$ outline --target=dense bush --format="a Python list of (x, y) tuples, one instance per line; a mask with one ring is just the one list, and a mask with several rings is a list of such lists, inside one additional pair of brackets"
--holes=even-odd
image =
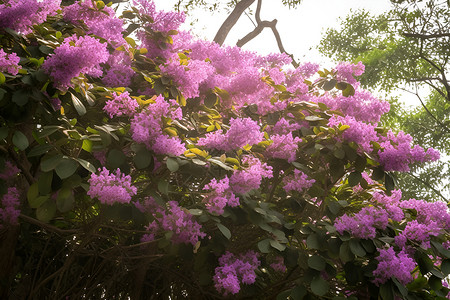
[(445, 297), (449, 291), (443, 278), (450, 273), (448, 234), (450, 219), (446, 203), (403, 199), (389, 171), (407, 171), (410, 164), (436, 160), (440, 153), (413, 145), (410, 136), (377, 126), (381, 116), (389, 110), (389, 104), (361, 89), (355, 78), (365, 70), (362, 64), (341, 63), (329, 72), (307, 62), (292, 70), (289, 57), (279, 54), (264, 56), (194, 38), (190, 32), (177, 31), (185, 16), (181, 13), (157, 11), (150, 0), (137, 0), (119, 17), (101, 1), (82, 1), (60, 8), (60, 0), (31, 1), (0, 1), (0, 51), (1, 170), (1, 281), (4, 298), (19, 299), (213, 299), (230, 298), (303, 299), (378, 298), (433, 299)]

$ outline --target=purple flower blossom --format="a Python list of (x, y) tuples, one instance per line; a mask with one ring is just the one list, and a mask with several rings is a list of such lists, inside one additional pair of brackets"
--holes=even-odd
[(287, 269), (284, 263), (284, 258), (280, 256), (279, 256), (275, 258), (275, 260), (270, 266), (274, 271), (282, 273), (285, 273)]
[[(20, 201), (19, 199), (20, 195), (16, 187), (10, 187), (1, 199), (1, 203), (2, 207), (0, 209), (0, 219), (1, 223), (5, 224), (16, 225), (18, 224), (18, 218), (20, 214), (20, 210), (18, 208), (20, 205)], [(2, 228), (2, 224), (0, 224), (0, 228)]]
[(290, 163), (296, 160), (297, 156), (296, 157), (296, 152), (298, 148), (298, 144), (303, 140), (297, 137), (293, 138), (291, 131), (290, 133), (284, 135), (280, 135), (276, 134), (271, 136), (273, 143), (269, 145), (266, 149), (266, 153), (268, 157), (276, 158), (285, 159)]
[(112, 87), (122, 87), (129, 86), (135, 73), (131, 66), (132, 62), (130, 57), (127, 55), (128, 53), (124, 51), (114, 51), (109, 57), (106, 63), (110, 68), (106, 70), (102, 80), (107, 86)]
[(267, 165), (266, 163), (263, 163), (258, 159), (252, 156), (244, 156), (242, 159), (243, 164), (248, 164), (247, 168), (240, 170), (235, 170), (233, 174), (230, 178), (230, 185), (234, 193), (244, 194), (252, 190), (260, 187), (263, 178), (273, 178), (272, 167)]
[(112, 119), (115, 116), (120, 116), (125, 115), (131, 118), (135, 114), (136, 110), (139, 106), (136, 100), (130, 97), (128, 91), (120, 94), (116, 93), (111, 100), (108, 100), (103, 108), (103, 110), (107, 112)]
[(150, 232), (142, 237), (141, 241), (152, 241), (159, 230), (169, 231), (173, 232), (171, 239), (173, 243), (179, 244), (180, 243), (189, 243), (195, 246), (200, 239), (206, 237), (205, 233), (201, 231), (202, 226), (195, 221), (192, 215), (183, 208), (179, 206), (176, 201), (169, 201), (167, 209), (159, 205), (158, 205), (152, 197), (145, 198), (144, 204), (136, 203), (136, 207), (142, 211), (150, 214), (156, 219), (145, 228)]
[(259, 267), (260, 263), (258, 259), (258, 255), (253, 251), (248, 251), (246, 254), (242, 254), (238, 257), (231, 253), (227, 252), (219, 258), (219, 267), (216, 267), (213, 279), (215, 283), (216, 290), (223, 293), (226, 297), (229, 293), (236, 294), (240, 291), (240, 282), (247, 284), (252, 284), (255, 282), (256, 278), (255, 270)]
[(308, 179), (308, 176), (299, 170), (295, 169), (293, 175), (288, 176), (284, 177), (283, 181), (284, 185), (283, 187), (287, 194), (288, 192), (293, 191), (301, 192), (307, 189), (308, 189), (314, 184), (315, 180), (313, 179)]
[(16, 53), (11, 53), (9, 54), (5, 53), (3, 49), (0, 49), (0, 72), (6, 72), (12, 75), (17, 75), (20, 68), (22, 67), (18, 65), (18, 64), (20, 60), (20, 56), (19, 58)]
[(80, 37), (72, 36), (65, 39), (64, 41), (44, 63), (42, 67), (53, 79), (57, 87), (61, 89), (66, 89), (72, 86), (71, 79), (78, 76), (82, 73), (94, 77), (99, 77), (103, 73), (99, 64), (107, 61), (109, 54), (106, 48), (108, 46), (104, 43), (101, 43), (98, 39), (88, 36)]
[(131, 197), (137, 194), (137, 188), (131, 185), (131, 179), (130, 175), (126, 175), (121, 173), (121, 172), (118, 168), (115, 173), (110, 173), (104, 166), (103, 169), (99, 169), (100, 172), (99, 175), (91, 174), (91, 178), (89, 180), (90, 187), (87, 193), (91, 198), (98, 198), (99, 201), (104, 204), (111, 205), (115, 203), (128, 203), (131, 201)]
[(110, 7), (106, 6), (102, 8), (98, 8), (95, 1), (76, 1), (75, 3), (64, 8), (64, 19), (76, 25), (84, 23), (87, 27), (87, 33), (92, 34), (105, 39), (117, 46), (126, 43), (122, 35), (123, 27), (123, 20), (116, 17), (115, 11)]
[(18, 173), (20, 172), (20, 169), (15, 165), (9, 161), (6, 161), (5, 164), (4, 169), (0, 174), (0, 179), (2, 179), (5, 181), (13, 181)]
[(337, 231), (341, 234), (345, 231), (350, 232), (353, 236), (364, 239), (371, 239), (375, 238), (376, 234), (376, 229), (380, 229), (385, 230), (388, 224), (388, 213), (384, 209), (380, 208), (376, 208), (371, 206), (364, 207), (357, 213), (352, 216), (346, 214), (337, 219), (336, 220), (334, 225)]
[(230, 178), (226, 177), (219, 181), (214, 178), (206, 185), (205, 184), (204, 190), (209, 190), (210, 192), (205, 196), (204, 201), (205, 205), (209, 212), (218, 214), (219, 215), (224, 212), (224, 207), (227, 206), (234, 207), (239, 205), (239, 198), (237, 198), (231, 190), (229, 183), (229, 179)]
[(357, 82), (355, 78), (353, 77), (362, 75), (364, 73), (365, 67), (362, 63), (361, 61), (357, 63), (359, 64), (354, 64), (346, 62), (342, 62), (337, 65), (334, 70), (336, 71), (336, 79), (340, 81), (344, 81), (351, 84), (355, 84)]
[(391, 131), (389, 131), (386, 137), (381, 137), (380, 145), (383, 149), (379, 151), (379, 161), (386, 171), (400, 171), (405, 172), (409, 171), (409, 164), (416, 162), (434, 161), (440, 158), (439, 152), (432, 148), (430, 148), (426, 151), (421, 147), (417, 145), (412, 148), (412, 136), (401, 131), (396, 135)]
[(376, 258), (379, 262), (377, 268), (373, 273), (376, 278), (372, 281), (378, 286), (382, 284), (392, 277), (394, 277), (401, 283), (405, 285), (412, 281), (411, 273), (416, 266), (414, 260), (402, 251), (396, 254), (393, 247), (386, 249), (378, 249), (380, 255)]
[(133, 140), (139, 143), (145, 144), (147, 148), (158, 154), (178, 156), (182, 154), (186, 149), (179, 137), (170, 137), (163, 133), (163, 123), (161, 117), (164, 117), (174, 119), (181, 119), (182, 115), (181, 109), (174, 100), (167, 102), (162, 96), (158, 96), (155, 100), (155, 102), (149, 105), (146, 109), (139, 113), (135, 114), (131, 122), (131, 131)]
[(333, 116), (329, 121), (328, 126), (334, 126), (339, 127), (342, 125), (349, 125), (350, 127), (345, 130), (342, 134), (343, 139), (349, 142), (354, 142), (361, 146), (364, 151), (371, 152), (372, 150), (372, 145), (369, 143), (372, 141), (377, 141), (378, 137), (373, 124), (368, 124), (357, 120), (351, 116), (344, 116), (346, 117), (338, 116)]
[(38, 24), (42, 23), (46, 20), (48, 15), (55, 15), (60, 6), (61, 0), (45, 0), (41, 1), (35, 0), (7, 0), (1, 2), (4, 4), (0, 4), (0, 28), (10, 28), (23, 34), (27, 34), (32, 32), (32, 26)]
[(205, 138), (200, 138), (197, 145), (220, 150), (229, 151), (243, 147), (248, 144), (249, 145), (253, 145), (258, 143), (262, 141), (265, 135), (260, 131), (260, 127), (256, 122), (249, 118), (245, 118), (241, 119), (237, 118), (230, 118), (230, 127), (228, 131), (224, 134), (219, 131), (212, 132), (207, 134)]

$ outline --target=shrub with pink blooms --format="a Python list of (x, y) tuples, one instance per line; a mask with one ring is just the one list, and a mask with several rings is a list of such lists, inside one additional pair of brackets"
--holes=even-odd
[(0, 270), (0, 297), (40, 299), (418, 299), (443, 299), (449, 292), (444, 279), (450, 274), (450, 214), (446, 203), (404, 198), (396, 185), (396, 172), (408, 171), (410, 167), (439, 159), (438, 151), (417, 146), (408, 134), (381, 127), (380, 119), (389, 109), (389, 104), (361, 88), (356, 78), (365, 70), (363, 64), (342, 62), (332, 70), (321, 70), (317, 64), (304, 62), (294, 69), (287, 54), (260, 55), (234, 47), (226, 47), (196, 38), (192, 32), (178, 30), (185, 18), (184, 13), (159, 11), (151, 0), (134, 0), (123, 10), (116, 10), (115, 4), (92, 0), (78, 1), (62, 6), (55, 0), (29, 1), (29, 5), (11, 0), (0, 3), (0, 157)]

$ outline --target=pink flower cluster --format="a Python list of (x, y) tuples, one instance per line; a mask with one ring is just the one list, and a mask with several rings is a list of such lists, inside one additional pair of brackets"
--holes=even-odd
[(20, 0), (5, 0), (0, 5), (0, 28), (10, 28), (20, 33), (27, 34), (32, 32), (32, 26), (44, 22), (49, 15), (55, 15), (57, 10), (60, 8), (61, 0), (26, 0), (28, 1)]
[(296, 157), (296, 152), (298, 148), (298, 144), (303, 140), (297, 137), (294, 138), (291, 132), (284, 135), (277, 135), (277, 134), (270, 136), (273, 143), (269, 145), (266, 149), (266, 156), (273, 158), (286, 159), (290, 163), (296, 160), (297, 156)]
[(229, 183), (229, 179), (230, 178), (226, 177), (218, 181), (214, 177), (206, 186), (205, 184), (204, 190), (208, 190), (210, 191), (205, 197), (203, 201), (205, 205), (209, 212), (219, 214), (217, 215), (223, 214), (225, 206), (235, 207), (239, 205), (239, 198), (235, 196), (230, 187)]
[(315, 97), (310, 100), (317, 102), (321, 102), (327, 105), (330, 109), (342, 111), (346, 115), (353, 117), (356, 120), (371, 123), (376, 123), (380, 121), (381, 116), (389, 111), (390, 107), (389, 102), (380, 100), (372, 95), (369, 91), (357, 89), (353, 96), (345, 97), (341, 95), (327, 95), (320, 97)]
[(347, 62), (342, 62), (337, 65), (334, 69), (336, 73), (336, 78), (337, 80), (346, 82), (352, 84), (354, 84), (358, 81), (353, 77), (358, 76), (359, 76), (363, 74), (365, 70), (365, 66), (363, 65), (361, 61), (356, 64), (354, 64)]
[(379, 153), (379, 161), (386, 171), (398, 171), (405, 172), (409, 171), (409, 164), (416, 162), (436, 161), (441, 157), (437, 150), (430, 148), (426, 151), (421, 147), (416, 145), (412, 148), (412, 136), (401, 131), (396, 135), (391, 131), (389, 131), (386, 137), (381, 137), (380, 145), (383, 149)]
[(20, 56), (19, 58), (16, 53), (11, 53), (9, 54), (5, 53), (3, 49), (0, 49), (0, 72), (6, 72), (12, 75), (17, 75), (20, 68), (22, 67), (18, 65), (18, 64), (20, 60)]
[(416, 266), (415, 261), (406, 253), (402, 251), (397, 254), (392, 247), (385, 249), (378, 249), (380, 255), (376, 258), (379, 262), (377, 268), (373, 273), (376, 278), (372, 281), (378, 286), (384, 283), (392, 277), (394, 277), (401, 283), (405, 285), (412, 281), (412, 277), (411, 273)]
[(161, 95), (156, 98), (154, 103), (150, 104), (146, 109), (139, 113), (135, 114), (131, 122), (131, 131), (133, 140), (139, 143), (145, 144), (148, 149), (153, 151), (157, 154), (178, 156), (185, 152), (186, 148), (182, 143), (180, 137), (171, 137), (163, 133), (163, 125), (162, 117), (178, 120), (182, 118), (182, 112), (175, 100), (170, 100), (168, 103)]
[(203, 238), (207, 235), (201, 231), (202, 226), (196, 222), (191, 214), (187, 212), (184, 208), (180, 207), (176, 201), (169, 201), (167, 208), (158, 205), (153, 197), (147, 197), (143, 204), (136, 203), (136, 207), (142, 211), (151, 214), (155, 220), (149, 224), (146, 228), (149, 233), (144, 235), (141, 240), (144, 242), (153, 241), (158, 231), (163, 230), (167, 232), (173, 232), (171, 239), (173, 243), (189, 243), (194, 246), (198, 243), (199, 239)]
[(20, 172), (20, 169), (15, 165), (9, 161), (6, 161), (5, 164), (4, 169), (0, 174), (0, 179), (2, 179), (5, 181), (12, 181), (14, 180), (16, 175)]
[(104, 166), (103, 169), (99, 169), (100, 173), (97, 175), (93, 173), (89, 181), (90, 186), (87, 194), (92, 198), (97, 198), (101, 203), (109, 205), (113, 205), (115, 203), (128, 203), (131, 201), (131, 197), (137, 194), (137, 188), (131, 185), (131, 179), (130, 175), (122, 174), (118, 168), (115, 173), (111, 173)]
[(233, 192), (240, 194), (244, 194), (252, 190), (260, 187), (263, 178), (273, 178), (272, 167), (267, 165), (266, 163), (262, 163), (259, 159), (249, 155), (247, 155), (242, 157), (242, 163), (248, 165), (248, 167), (244, 169), (240, 170), (235, 170), (231, 176), (229, 181)]
[(219, 258), (219, 267), (216, 267), (215, 274), (213, 278), (217, 291), (222, 292), (225, 296), (229, 294), (237, 294), (240, 290), (241, 281), (244, 284), (252, 284), (255, 282), (256, 278), (255, 270), (259, 267), (260, 263), (258, 259), (258, 254), (253, 251), (249, 251), (243, 255), (242, 253), (239, 257), (229, 252), (227, 252)]
[(307, 189), (308, 189), (315, 183), (315, 179), (309, 179), (309, 177), (305, 174), (299, 170), (295, 169), (293, 175), (290, 175), (283, 178), (284, 190), (288, 193), (292, 191), (302, 192)]
[(119, 51), (115, 50), (109, 57), (106, 63), (109, 67), (105, 67), (105, 71), (102, 80), (104, 84), (110, 87), (122, 87), (129, 86), (135, 73), (131, 66), (132, 62), (130, 57), (127, 55), (128, 53), (124, 51)]
[[(20, 205), (19, 194), (18, 190), (14, 187), (10, 187), (1, 199), (2, 208), (0, 208), (0, 220), (3, 224), (18, 225), (18, 218), (20, 214), (20, 210), (18, 209)], [(2, 228), (2, 224), (0, 224), (0, 229)]]
[(284, 258), (280, 256), (279, 256), (275, 258), (275, 260), (270, 266), (274, 271), (282, 273), (285, 273), (287, 269), (284, 263)]
[(135, 114), (137, 109), (139, 105), (136, 100), (130, 97), (127, 91), (120, 94), (116, 93), (111, 100), (108, 100), (103, 108), (103, 110), (107, 112), (112, 119), (115, 116), (120, 116), (124, 115), (130, 117), (131, 117)]
[(256, 122), (249, 118), (230, 118), (230, 129), (224, 134), (219, 131), (208, 133), (205, 137), (198, 140), (197, 145), (220, 150), (229, 151), (237, 149), (247, 145), (253, 145), (262, 141), (265, 135), (260, 131), (260, 127)]
[(337, 231), (341, 234), (345, 231), (347, 231), (356, 237), (364, 239), (371, 239), (375, 238), (377, 229), (385, 230), (387, 226), (389, 221), (389, 216), (385, 209), (378, 208), (371, 206), (364, 207), (357, 213), (352, 216), (345, 214), (339, 218), (336, 219), (334, 225)]
[(351, 126), (345, 130), (342, 135), (343, 139), (349, 142), (354, 142), (361, 146), (363, 150), (367, 152), (371, 152), (372, 148), (371, 141), (377, 141), (378, 137), (374, 125), (365, 123), (357, 120), (351, 116), (344, 116), (346, 117), (338, 116), (334, 116), (329, 119), (328, 126), (334, 126), (339, 127), (342, 125), (346, 125)]
[(400, 207), (404, 209), (415, 210), (417, 214), (416, 215), (415, 220), (408, 222), (405, 228), (395, 239), (396, 243), (401, 247), (405, 247), (407, 240), (410, 240), (421, 244), (422, 247), (426, 248), (430, 248), (430, 240), (432, 236), (437, 236), (446, 231), (450, 230), (450, 214), (446, 204), (440, 201), (434, 202), (428, 202), (423, 200), (409, 199), (411, 200), (401, 202)]
[(117, 46), (126, 43), (122, 35), (123, 27), (123, 20), (116, 17), (115, 12), (111, 7), (106, 6), (102, 8), (98, 8), (95, 1), (76, 1), (75, 3), (64, 8), (63, 12), (65, 20), (72, 23), (72, 24), (79, 25), (84, 23), (87, 27), (87, 33), (92, 34), (105, 39)]
[(94, 77), (98, 77), (103, 74), (100, 64), (106, 62), (109, 56), (106, 43), (101, 43), (98, 39), (88, 36), (80, 37), (72, 36), (65, 39), (63, 43), (59, 47), (55, 49), (54, 53), (43, 63), (42, 67), (53, 79), (57, 87), (61, 89), (66, 89), (72, 86), (71, 79), (78, 76), (82, 73)]

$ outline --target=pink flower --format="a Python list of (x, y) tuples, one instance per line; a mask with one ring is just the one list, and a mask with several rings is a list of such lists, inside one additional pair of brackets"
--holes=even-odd
[(307, 189), (308, 189), (314, 184), (315, 180), (313, 179), (308, 179), (308, 176), (299, 170), (295, 169), (293, 175), (291, 175), (284, 177), (283, 181), (284, 185), (283, 187), (287, 194), (288, 192), (294, 191), (301, 192)]
[(129, 117), (133, 116), (139, 106), (136, 100), (130, 97), (128, 91), (120, 94), (116, 93), (111, 100), (108, 100), (103, 108), (103, 110), (107, 112), (112, 119), (115, 116), (120, 116), (125, 115)]
[(382, 284), (392, 277), (394, 277), (401, 283), (405, 285), (412, 281), (411, 273), (416, 266), (414, 260), (402, 251), (396, 254), (393, 247), (386, 249), (378, 249), (380, 255), (376, 258), (379, 262), (377, 268), (373, 273), (376, 278), (372, 281), (378, 286)]
[(55, 49), (54, 53), (48, 57), (42, 66), (43, 70), (47, 72), (53, 79), (57, 87), (61, 89), (67, 89), (72, 86), (71, 79), (78, 76), (82, 73), (94, 77), (98, 77), (102, 75), (100, 64), (107, 61), (109, 54), (106, 48), (108, 46), (104, 43), (101, 43), (98, 39), (88, 36), (80, 37), (72, 36), (65, 39), (63, 43), (59, 47)]
[(229, 185), (229, 179), (230, 178), (226, 177), (219, 181), (214, 178), (206, 185), (205, 184), (204, 190), (209, 190), (210, 192), (206, 195), (204, 199), (205, 205), (209, 212), (219, 214), (223, 214), (225, 206), (235, 207), (239, 205), (239, 200), (232, 191)]
[(6, 72), (12, 75), (17, 75), (20, 68), (22, 67), (18, 65), (18, 64), (20, 60), (20, 56), (19, 58), (16, 53), (11, 53), (9, 54), (5, 53), (3, 49), (0, 49), (0, 72)]
[(115, 203), (128, 203), (131, 201), (131, 197), (137, 194), (137, 188), (131, 185), (131, 179), (130, 175), (126, 175), (121, 173), (121, 172), (118, 168), (115, 173), (110, 173), (109, 170), (104, 167), (98, 171), (100, 171), (99, 175), (91, 174), (91, 178), (89, 180), (90, 187), (87, 193), (91, 198), (98, 198), (99, 201), (104, 204), (111, 205)]
[(263, 178), (269, 178), (273, 177), (272, 171), (272, 167), (267, 165), (266, 163), (263, 163), (258, 159), (252, 156), (244, 156), (242, 159), (243, 164), (247, 164), (249, 166), (241, 170), (235, 170), (233, 174), (230, 178), (230, 185), (234, 193), (244, 194), (252, 190), (260, 187)]
[[(20, 195), (16, 187), (10, 187), (1, 199), (1, 203), (2, 207), (0, 209), (0, 221), (5, 224), (16, 225), (18, 224), (18, 218), (20, 214), (20, 209), (17, 208), (20, 206), (20, 201), (19, 199)], [(0, 223), (0, 229), (2, 226)]]

